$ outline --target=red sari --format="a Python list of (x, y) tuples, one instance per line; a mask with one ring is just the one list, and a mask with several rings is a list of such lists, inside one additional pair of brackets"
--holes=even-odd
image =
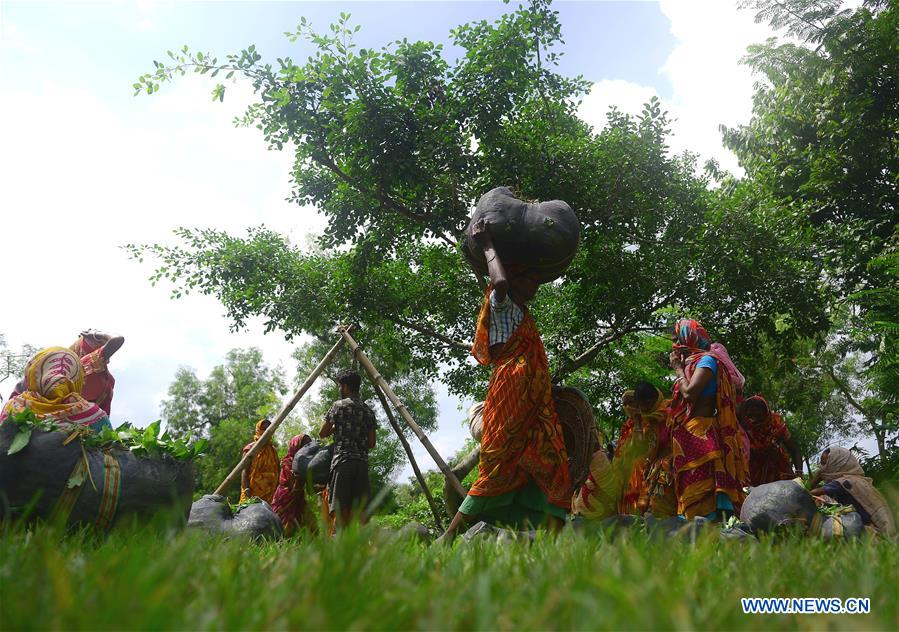
[(531, 478), (552, 504), (569, 512), (571, 504), (572, 486), (562, 428), (554, 406), (546, 353), (533, 318), (525, 308), (523, 320), (516, 328), (495, 360), (491, 360), (489, 349), (490, 290), (489, 286), (478, 319), (475, 341), (472, 353), (481, 364), (494, 364), (483, 412), (483, 427), (478, 477), (469, 491), (470, 496), (497, 496), (523, 488)]
[(108, 369), (108, 363), (103, 354), (104, 347), (92, 345), (82, 335), (70, 349), (80, 357), (85, 376), (82, 395), (86, 400), (95, 403), (110, 416), (115, 380)]
[(789, 455), (781, 443), (788, 440), (791, 436), (787, 427), (779, 414), (772, 412), (766, 401), (760, 396), (755, 396), (745, 401), (759, 400), (763, 403), (767, 414), (766, 420), (760, 424), (750, 424), (747, 430), (750, 443), (750, 458), (749, 462), (751, 485), (756, 486), (776, 481), (793, 479), (795, 475), (792, 468)]
[[(680, 395), (680, 382), (676, 383), (672, 399), (672, 411), (670, 420), (675, 487), (678, 499), (678, 512), (689, 519), (710, 514), (717, 509), (717, 493), (727, 495), (737, 513), (745, 497), (743, 487), (749, 483), (748, 465), (741, 442), (735, 407), (735, 392), (727, 371), (719, 370), (717, 376), (716, 417), (694, 417), (690, 406)], [(699, 359), (707, 353), (698, 353), (689, 357), (685, 367), (687, 379), (691, 379)]]
[(271, 504), (272, 508), (281, 520), (286, 534), (291, 534), (301, 522), (306, 508), (305, 492), (302, 482), (297, 479), (292, 470), (293, 459), (298, 450), (310, 442), (311, 438), (307, 434), (295, 435), (290, 441), (287, 452), (280, 462), (280, 475), (278, 484)]

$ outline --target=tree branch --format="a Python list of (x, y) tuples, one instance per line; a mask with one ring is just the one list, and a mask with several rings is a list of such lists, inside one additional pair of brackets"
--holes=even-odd
[[(333, 173), (358, 192), (374, 196), (383, 206), (412, 221), (419, 224), (427, 224), (430, 214), (414, 212), (404, 205), (396, 201), (379, 189), (375, 191), (368, 191), (361, 187), (329, 157), (323, 156), (312, 156), (313, 160)], [(435, 233), (436, 236), (452, 247), (456, 245), (454, 241), (444, 233)], [(324, 148), (320, 145), (319, 150), (324, 154)]]
[(557, 383), (577, 370), (591, 362), (599, 353), (604, 348), (629, 334), (644, 331), (659, 331), (660, 327), (650, 326), (631, 326), (611, 333), (604, 337), (582, 354), (574, 359), (563, 364), (560, 368), (552, 377), (552, 382)]
[(472, 342), (456, 340), (433, 330), (395, 316), (384, 315), (385, 319), (396, 324), (433, 338), (450, 347), (466, 351), (470, 351), (473, 345)]
[(865, 417), (870, 419), (876, 417), (874, 415), (858, 402), (847, 385), (838, 377), (832, 367), (819, 366), (818, 367), (826, 372), (830, 376), (837, 388), (846, 398), (850, 405)]

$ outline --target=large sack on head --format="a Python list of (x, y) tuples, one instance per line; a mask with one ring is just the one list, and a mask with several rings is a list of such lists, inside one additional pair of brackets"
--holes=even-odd
[(47, 432), (34, 429), (26, 447), (11, 455), (6, 454), (19, 428), (13, 422), (0, 423), (0, 513), (8, 507), (15, 511), (27, 506), (37, 497), (31, 516), (50, 518), (54, 511), (68, 513), (68, 524), (94, 524), (106, 529), (125, 515), (149, 516), (163, 509), (174, 509), (176, 515), (187, 517), (191, 503), (194, 484), (193, 464), (187, 460), (177, 460), (167, 455), (156, 458), (138, 457), (128, 450), (114, 447), (109, 449), (83, 448), (78, 439), (63, 445), (69, 434), (63, 431)]
[(563, 201), (557, 200), (535, 203), (528, 203), (516, 198), (508, 187), (498, 187), (488, 192), (481, 197), (463, 237), (462, 249), (472, 268), (480, 274), (487, 275), (486, 260), (483, 251), (470, 234), (479, 219), (485, 219), (489, 224), (489, 230), (498, 254), (505, 265), (523, 265), (540, 282), (550, 282), (563, 274), (573, 259), (579, 242), (581, 227), (579, 221), (569, 205)]
[(799, 483), (793, 480), (782, 480), (751, 488), (750, 492), (741, 508), (740, 519), (754, 530), (768, 531), (782, 525), (799, 524), (808, 529), (816, 513), (816, 505), (810, 493)]
[(332, 444), (325, 446), (319, 442), (314, 440), (298, 450), (293, 459), (292, 470), (295, 476), (301, 480), (311, 480), (314, 485), (327, 485), (330, 478), (330, 471), (334, 448)]

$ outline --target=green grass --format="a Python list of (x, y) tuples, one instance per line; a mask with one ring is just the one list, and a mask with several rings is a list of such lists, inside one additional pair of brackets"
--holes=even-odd
[[(0, 630), (112, 629), (608, 629), (899, 629), (899, 607), (896, 588), (899, 577), (899, 550), (895, 544), (881, 541), (830, 543), (804, 539), (766, 540), (758, 544), (720, 542), (713, 534), (698, 541), (651, 541), (637, 533), (613, 540), (600, 534), (542, 537), (534, 544), (485, 542), (475, 545), (458, 543), (453, 549), (434, 549), (410, 540), (400, 541), (374, 528), (346, 533), (338, 537), (253, 544), (156, 526), (122, 529), (102, 539), (85, 532), (64, 536), (49, 527), (8, 527), (0, 536)], [(871, 615), (743, 615), (739, 599), (744, 596), (802, 596), (871, 597)]]

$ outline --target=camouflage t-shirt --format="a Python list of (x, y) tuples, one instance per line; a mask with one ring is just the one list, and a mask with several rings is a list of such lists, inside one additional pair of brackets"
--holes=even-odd
[(332, 468), (341, 463), (352, 460), (368, 461), (368, 440), (369, 432), (376, 429), (375, 415), (370, 407), (360, 399), (350, 398), (344, 398), (334, 403), (326, 415), (325, 420), (333, 424), (334, 450), (332, 462)]

